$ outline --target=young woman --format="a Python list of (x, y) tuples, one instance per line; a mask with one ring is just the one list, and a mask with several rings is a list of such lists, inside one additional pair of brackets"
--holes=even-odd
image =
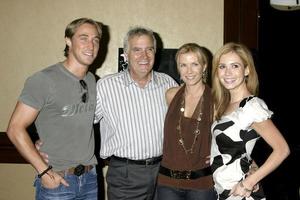
[[(212, 88), (215, 111), (215, 121), (212, 126), (212, 131), (211, 164), (215, 186), (219, 199), (234, 200), (249, 199), (265, 199), (261, 186), (258, 191), (253, 191), (253, 187), (262, 179), (269, 174), (280, 165), (283, 160), (289, 155), (289, 148), (285, 140), (270, 118), (273, 113), (268, 108), (264, 101), (256, 96), (258, 91), (258, 80), (252, 56), (250, 52), (244, 45), (235, 43), (227, 43), (217, 51), (213, 58), (212, 79), (213, 86)], [(273, 150), (267, 160), (254, 173), (247, 175), (252, 161), (251, 154), (256, 141), (261, 137), (270, 145)]]

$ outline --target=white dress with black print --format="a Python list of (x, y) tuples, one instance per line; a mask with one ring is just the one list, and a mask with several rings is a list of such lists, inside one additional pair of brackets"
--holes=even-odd
[(245, 178), (246, 174), (249, 170), (252, 160), (250, 156), (257, 140), (260, 137), (255, 130), (250, 127), (254, 122), (260, 122), (269, 119), (273, 113), (272, 111), (268, 110), (267, 106), (263, 100), (254, 96), (250, 96), (242, 100), (238, 108), (230, 114), (222, 116), (220, 120), (214, 122), (212, 126), (212, 134), (211, 161), (215, 186), (217, 192), (220, 200), (258, 200), (265, 199), (262, 188), (260, 187), (259, 191), (252, 193), (249, 198), (245, 198), (238, 196), (229, 196), (229, 192), (234, 185)]

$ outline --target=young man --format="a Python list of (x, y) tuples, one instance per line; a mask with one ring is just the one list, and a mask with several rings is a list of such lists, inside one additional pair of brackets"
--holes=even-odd
[[(36, 199), (60, 199), (64, 198), (73, 199), (97, 199), (97, 176), (95, 168), (96, 160), (94, 153), (93, 121), (96, 104), (96, 90), (95, 77), (88, 70), (89, 66), (93, 63), (98, 53), (100, 40), (102, 32), (99, 23), (91, 19), (85, 18), (81, 18), (73, 21), (66, 27), (65, 34), (65, 40), (66, 44), (65, 53), (66, 59), (43, 70), (36, 73), (27, 79), (23, 90), (20, 96), (8, 126), (7, 133), (10, 139), (19, 151), (30, 164), (34, 167), (38, 174), (35, 184), (36, 188)], [(49, 162), (47, 163), (43, 160), (32, 142), (26, 129), (34, 121), (40, 138), (44, 142), (40, 150), (49, 155)]]

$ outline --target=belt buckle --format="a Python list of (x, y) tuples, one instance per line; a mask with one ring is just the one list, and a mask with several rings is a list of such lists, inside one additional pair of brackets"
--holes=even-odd
[(170, 174), (172, 178), (179, 179), (190, 179), (191, 174), (191, 170), (185, 171), (170, 170)]
[(189, 171), (186, 171), (186, 176), (185, 174), (186, 179), (190, 179), (191, 175), (191, 170), (187, 170)]
[(145, 165), (148, 166), (146, 165), (151, 165), (153, 161), (151, 158), (145, 160)]
[(80, 164), (81, 165), (76, 166), (74, 170), (74, 175), (79, 176), (81, 176), (85, 171), (85, 166)]

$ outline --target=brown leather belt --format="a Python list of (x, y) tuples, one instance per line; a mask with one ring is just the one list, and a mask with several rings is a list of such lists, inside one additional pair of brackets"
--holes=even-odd
[(212, 168), (208, 167), (194, 171), (190, 170), (178, 171), (180, 170), (174, 170), (161, 166), (160, 167), (159, 173), (160, 173), (166, 176), (176, 179), (196, 179), (201, 177), (210, 175), (212, 174), (211, 169)]
[(156, 157), (151, 158), (143, 160), (135, 160), (119, 157), (115, 156), (111, 156), (111, 159), (114, 159), (118, 161), (125, 162), (129, 164), (144, 165), (153, 165), (157, 164), (162, 160), (162, 156)]
[(67, 175), (73, 175), (80, 176), (85, 173), (90, 171), (95, 166), (91, 165), (86, 166), (79, 164), (81, 165), (64, 170), (56, 172), (62, 176)]

